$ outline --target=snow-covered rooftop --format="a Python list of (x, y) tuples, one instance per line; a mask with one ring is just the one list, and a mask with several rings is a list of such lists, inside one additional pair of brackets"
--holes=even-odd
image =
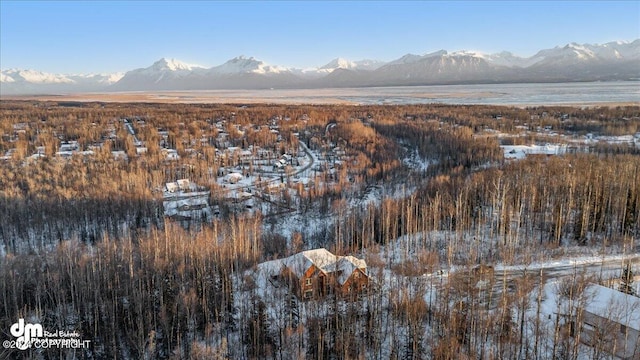
[(326, 273), (342, 272), (337, 279), (341, 286), (346, 281), (356, 268), (365, 270), (367, 266), (365, 260), (359, 259), (352, 256), (337, 256), (323, 248), (319, 248), (298, 253), (283, 259), (275, 260), (259, 264), (258, 266), (259, 272), (266, 273), (272, 276), (277, 274), (284, 265), (288, 268), (299, 278), (302, 278), (305, 273), (313, 264), (322, 271)]
[(291, 256), (283, 260), (283, 263), (297, 276), (301, 278), (308, 269), (313, 265), (314, 265), (324, 271), (324, 268), (336, 262), (336, 256), (331, 253), (327, 250), (323, 248), (304, 251)]
[(609, 288), (600, 285), (592, 284), (585, 289), (585, 295), (588, 300), (584, 310), (595, 315), (614, 321), (636, 330), (640, 331), (640, 298)]
[(525, 145), (502, 145), (501, 147), (504, 152), (504, 157), (508, 159), (522, 159), (529, 155), (537, 154), (538, 155), (558, 155), (566, 153), (566, 145), (547, 144), (545, 145), (533, 145), (529, 146)]
[(335, 264), (335, 269), (339, 274), (336, 279), (341, 286), (346, 282), (355, 269), (366, 269), (366, 264), (365, 260), (356, 258), (352, 256), (346, 256), (340, 258)]

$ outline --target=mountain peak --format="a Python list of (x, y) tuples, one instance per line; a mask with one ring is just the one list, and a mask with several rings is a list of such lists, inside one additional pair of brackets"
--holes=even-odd
[(176, 71), (183, 70), (190, 71), (197, 68), (201, 68), (201, 66), (188, 64), (172, 58), (168, 59), (164, 57), (154, 63), (151, 67), (157, 70), (165, 70)]
[(240, 55), (228, 61), (229, 62), (249, 61), (256, 61), (260, 62), (261, 61), (257, 60), (254, 56), (248, 57), (244, 55)]
[[(459, 50), (448, 55), (453, 56), (468, 56), (481, 58), (485, 58), (486, 56), (484, 53), (476, 51), (466, 50)], [(446, 56), (446, 50), (445, 52), (444, 56), (445, 54)]]
[(372, 60), (366, 59), (358, 61), (351, 61), (344, 58), (339, 57), (334, 59), (325, 65), (314, 70), (320, 73), (328, 73), (335, 70), (339, 69), (350, 70), (364, 70), (371, 71), (376, 69), (386, 64), (385, 62), (380, 61), (376, 60)]
[[(445, 50), (444, 49), (436, 51), (423, 55), (423, 58), (431, 57), (444, 56), (448, 54), (449, 53)], [(406, 55), (404, 56), (413, 56), (410, 54)]]
[(1, 82), (17, 82), (39, 84), (48, 84), (52, 83), (59, 84), (73, 84), (74, 80), (70, 79), (67, 75), (54, 74), (28, 69), (23, 70), (21, 69), (11, 69), (3, 72)]
[[(209, 68), (188, 64), (173, 58), (161, 58), (148, 67), (131, 70), (124, 74), (50, 74), (34, 70), (9, 69), (0, 71), (1, 93), (60, 92), (114, 90), (147, 90), (229, 88), (311, 87), (416, 85), (446, 83), (475, 83), (489, 80), (493, 82), (536, 81), (564, 81), (576, 79), (582, 81), (618, 79), (623, 80), (640, 78), (640, 73), (637, 65), (640, 60), (640, 38), (632, 41), (613, 41), (603, 44), (579, 44), (574, 42), (539, 51), (531, 57), (523, 58), (506, 51), (498, 53), (484, 53), (477, 51), (462, 50), (449, 53), (445, 50), (419, 55), (409, 53), (388, 63), (372, 60), (353, 61), (338, 57), (320, 68), (299, 69), (287, 68), (271, 65), (253, 57), (242, 55), (234, 57), (221, 65)], [(339, 74), (330, 76), (337, 69)]]
[(253, 57), (247, 57), (243, 55), (240, 55), (228, 61), (221, 65), (214, 67), (209, 70), (210, 73), (221, 75), (227, 75), (248, 73), (263, 74), (275, 74), (290, 71), (287, 69), (269, 65), (264, 62)]
[(325, 65), (319, 68), (320, 69), (336, 69), (340, 68), (345, 69), (351, 69), (356, 67), (355, 63), (343, 58), (338, 57), (334, 59)]
[[(412, 54), (409, 53), (396, 60), (390, 62), (386, 65), (393, 65), (408, 64), (420, 61), (423, 57), (423, 56)], [(424, 55), (427, 56), (429, 55)]]

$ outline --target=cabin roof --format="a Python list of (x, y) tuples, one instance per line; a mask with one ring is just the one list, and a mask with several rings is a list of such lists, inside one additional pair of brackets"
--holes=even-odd
[(592, 284), (587, 287), (584, 292), (587, 301), (584, 310), (590, 313), (626, 326), (633, 329), (640, 331), (640, 298), (609, 288), (600, 285)]

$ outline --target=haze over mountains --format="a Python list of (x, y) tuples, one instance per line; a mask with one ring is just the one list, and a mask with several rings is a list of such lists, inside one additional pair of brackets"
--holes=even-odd
[(288, 68), (269, 64), (252, 57), (239, 56), (220, 65), (209, 68), (186, 64), (177, 60), (163, 58), (146, 68), (135, 69), (125, 73), (77, 75), (49, 74), (34, 70), (9, 69), (0, 71), (0, 95), (77, 93), (82, 92), (188, 90), (352, 87), (488, 83), (602, 81), (613, 80), (640, 80), (640, 39), (630, 42), (617, 41), (604, 44), (570, 44), (543, 50), (528, 58), (519, 57), (509, 52), (490, 54), (468, 51), (447, 52), (443, 50), (423, 55), (408, 54), (387, 63), (374, 60), (351, 61), (338, 58), (321, 67), (305, 69)]

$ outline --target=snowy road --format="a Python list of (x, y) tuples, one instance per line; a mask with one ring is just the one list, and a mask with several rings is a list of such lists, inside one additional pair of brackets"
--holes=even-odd
[(629, 254), (631, 255), (621, 256), (587, 257), (565, 260), (533, 264), (526, 266), (522, 265), (518, 266), (498, 266), (495, 270), (495, 276), (497, 281), (512, 280), (522, 276), (526, 273), (537, 276), (539, 278), (541, 274), (545, 279), (554, 279), (575, 274), (582, 274), (600, 277), (604, 279), (610, 278), (616, 271), (618, 274), (626, 263), (630, 263), (634, 267), (640, 264), (640, 254)]
[(460, 269), (452, 269), (449, 274), (439, 275), (434, 274), (424, 277), (425, 285), (434, 287), (437, 293), (455, 288), (467, 292), (472, 291), (480, 302), (491, 310), (497, 308), (503, 292), (506, 291), (512, 294), (516, 292), (518, 282), (525, 274), (529, 277), (531, 288), (539, 285), (541, 278), (545, 283), (575, 276), (579, 278), (584, 277), (587, 281), (596, 282), (601, 281), (605, 283), (612, 279), (618, 279), (624, 266), (629, 262), (636, 273), (640, 273), (640, 253), (624, 255), (611, 255), (602, 257), (583, 257), (524, 265), (508, 266), (496, 266), (493, 275), (489, 272), (482, 275), (473, 275), (473, 271), (468, 268)]
[[(634, 268), (640, 267), (640, 254), (632, 254), (624, 256), (587, 257), (543, 263), (532, 264), (528, 266), (510, 266), (496, 267), (494, 277), (490, 283), (492, 283), (491, 290), (492, 294), (487, 294), (491, 300), (490, 308), (495, 308), (496, 304), (494, 303), (505, 289), (510, 292), (515, 291), (516, 285), (516, 281), (527, 274), (535, 285), (539, 285), (541, 279), (546, 282), (572, 276), (582, 276), (593, 281), (605, 281), (619, 277), (624, 266), (628, 263)], [(489, 292), (489, 287), (484, 291)]]

